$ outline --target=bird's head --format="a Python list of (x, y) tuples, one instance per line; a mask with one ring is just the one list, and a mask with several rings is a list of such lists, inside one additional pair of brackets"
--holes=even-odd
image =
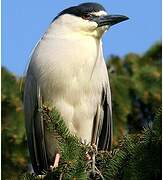
[(130, 18), (127, 17), (122, 15), (109, 15), (106, 11), (103, 6), (97, 3), (82, 3), (84, 4), (79, 4), (81, 5), (71, 7), (64, 10), (53, 20), (53, 23), (55, 23), (59, 25), (60, 26), (65, 26), (66, 28), (71, 30), (72, 32), (79, 33), (82, 35), (88, 35), (93, 36), (97, 38), (101, 38), (102, 34), (111, 26), (126, 20)]

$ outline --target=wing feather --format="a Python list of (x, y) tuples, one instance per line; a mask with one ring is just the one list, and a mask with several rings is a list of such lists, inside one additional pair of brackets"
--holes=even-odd
[(44, 130), (43, 119), (40, 112), (39, 111), (39, 102), (41, 102), (41, 97), (39, 93), (39, 88), (37, 82), (34, 77), (30, 71), (28, 71), (26, 78), (25, 84), (24, 95), (24, 103), (25, 121), (26, 127), (27, 139), (30, 155), (33, 168), (36, 173), (37, 174), (41, 174), (43, 170), (47, 170), (48, 166), (48, 162), (46, 149), (45, 144)]
[(99, 124), (98, 129), (98, 133), (97, 140), (98, 148), (99, 150), (103, 150), (107, 151), (111, 150), (112, 136), (112, 119), (111, 102), (111, 98), (110, 87), (108, 85), (105, 87), (103, 87), (102, 93), (101, 97), (102, 97), (101, 101), (100, 116)]

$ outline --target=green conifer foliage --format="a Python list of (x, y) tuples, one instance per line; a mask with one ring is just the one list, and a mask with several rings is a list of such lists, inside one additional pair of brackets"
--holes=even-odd
[[(60, 149), (62, 158), (58, 168), (55, 169), (54, 172), (46, 172), (44, 179), (50, 180), (53, 179), (67, 179), (65, 180), (74, 179), (80, 179), (84, 180), (91, 179), (121, 180), (147, 180), (145, 179), (153, 180), (157, 180), (161, 178), (161, 128), (161, 109), (158, 109), (158, 112), (156, 114), (152, 125), (145, 129), (139, 134), (134, 134), (126, 135), (116, 148), (114, 148), (112, 152), (105, 152), (101, 151), (97, 152), (96, 157), (96, 166), (100, 173), (94, 177), (90, 175), (91, 167), (87, 167), (88, 161), (84, 158), (86, 152), (90, 152), (89, 149), (92, 149), (87, 145), (81, 143), (76, 137), (71, 135), (65, 125), (63, 120), (56, 110), (54, 108), (50, 114), (52, 114), (48, 117), (49, 121), (49, 129), (55, 128), (56, 131), (60, 133)], [(25, 180), (29, 178), (30, 179), (29, 175), (24, 176)], [(31, 180), (34, 178), (31, 174)], [(98, 175), (101, 174), (102, 176)]]
[(12, 176), (12, 180), (17, 179), (18, 174), (22, 174), (21, 173), (26, 171), (26, 167), (28, 162), (27, 159), (27, 149), (25, 137), (25, 133), (24, 118), (22, 108), (22, 103), (20, 99), (19, 88), (18, 83), (19, 85), (19, 83), (18, 79), (4, 68), (2, 68), (2, 87), (1, 92), (2, 92), (1, 96), (2, 104), (2, 123), (1, 127), (2, 153), (2, 179), (10, 179)]

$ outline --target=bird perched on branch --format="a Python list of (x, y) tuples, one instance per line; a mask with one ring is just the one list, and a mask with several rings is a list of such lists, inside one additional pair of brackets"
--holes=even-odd
[(28, 145), (33, 168), (36, 174), (41, 174), (43, 170), (47, 170), (50, 166), (57, 167), (60, 155), (57, 149), (57, 140), (54, 134), (47, 131), (39, 109), (45, 104), (49, 107), (55, 107), (59, 112), (63, 118), (70, 132), (78, 137), (84, 142), (96, 145), (99, 150), (110, 150), (112, 141), (112, 117), (111, 96), (109, 80), (106, 66), (103, 55), (102, 41), (101, 40), (103, 33), (107, 31), (109, 27), (120, 22), (127, 20), (128, 17), (120, 15), (108, 15), (104, 7), (97, 3), (85, 3), (68, 8), (59, 13), (57, 17), (53, 20), (45, 34), (36, 46), (32, 54), (26, 77), (24, 95), (24, 107)]

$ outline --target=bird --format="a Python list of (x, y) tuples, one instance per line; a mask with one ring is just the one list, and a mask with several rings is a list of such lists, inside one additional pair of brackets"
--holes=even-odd
[(64, 9), (53, 19), (48, 28), (33, 50), (28, 67), (26, 75), (24, 91), (24, 106), (25, 122), (28, 146), (31, 160), (34, 171), (36, 174), (40, 174), (51, 167), (57, 167), (60, 156), (60, 154), (57, 148), (57, 140), (54, 134), (47, 131), (45, 127), (45, 123), (42, 118), (40, 110), (41, 106), (44, 104), (50, 108), (56, 108), (63, 118), (66, 126), (69, 129), (70, 133), (80, 138), (82, 142), (96, 146), (98, 150), (110, 151), (113, 137), (112, 124), (112, 114), (111, 93), (109, 79), (106, 65), (103, 54), (102, 38), (104, 33), (112, 26), (128, 19), (128, 17), (123, 15), (112, 15), (108, 14), (104, 7), (98, 3), (91, 2), (87, 3), (84, 3)]

